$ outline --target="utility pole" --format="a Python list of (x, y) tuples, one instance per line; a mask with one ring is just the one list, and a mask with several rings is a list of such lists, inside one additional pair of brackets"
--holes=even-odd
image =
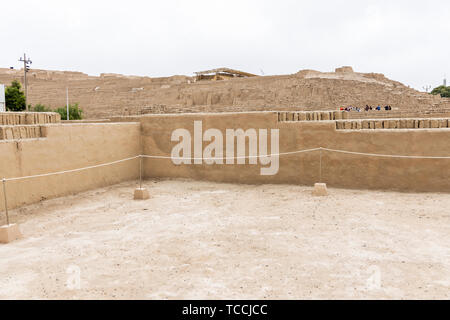
[(24, 56), (19, 59), (19, 62), (23, 62), (24, 64), (24, 78), (25, 96), (25, 102), (27, 111), (29, 111), (29, 109), (27, 101), (28, 93), (27, 88), (27, 72), (28, 72), (30, 67), (28, 66), (33, 63), (32, 62), (29, 58), (27, 60), (26, 55), (24, 52)]

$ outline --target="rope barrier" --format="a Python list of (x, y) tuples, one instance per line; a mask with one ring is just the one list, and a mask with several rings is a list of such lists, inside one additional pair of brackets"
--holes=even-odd
[(383, 154), (365, 153), (340, 150), (326, 148), (322, 148), (320, 149), (332, 152), (350, 154), (366, 156), (380, 157), (397, 158), (402, 158), (421, 159), (450, 159), (450, 156), (419, 156), (399, 155), (391, 155)]
[(320, 151), (319, 170), (319, 180), (322, 181), (322, 151), (325, 151), (338, 153), (374, 157), (397, 158), (424, 159), (450, 159), (450, 156), (422, 156), (400, 155), (377, 154), (373, 153), (366, 153), (333, 149), (320, 147), (318, 148), (308, 149), (282, 153), (266, 155), (245, 156), (218, 158), (220, 157), (210, 158), (188, 158), (165, 156), (140, 155), (110, 162), (74, 169), (42, 174), (10, 178), (2, 178), (5, 210), (7, 223), (9, 226), (9, 218), (6, 191), (6, 181), (15, 181), (62, 174), (82, 171), (106, 166), (124, 162), (140, 158), (139, 171), (140, 188), (142, 188), (142, 171), (143, 167), (142, 162), (142, 158), (160, 159), (183, 160), (212, 160), (223, 159), (221, 160), (240, 159), (263, 158), (278, 156), (284, 156), (309, 152)]
[(111, 162), (96, 165), (80, 168), (74, 169), (55, 172), (43, 174), (33, 175), (20, 177), (10, 178), (6, 178), (3, 180), (8, 181), (14, 181), (26, 179), (56, 175), (81, 171), (100, 167), (106, 166), (123, 162), (139, 158), (142, 157), (139, 155), (137, 156), (136, 156)]
[(140, 156), (144, 158), (159, 159), (185, 160), (211, 160), (224, 159), (222, 160), (240, 159), (263, 158), (277, 156), (282, 156), (322, 150), (332, 152), (357, 155), (379, 157), (401, 158), (422, 159), (450, 159), (450, 156), (421, 156), (399, 155), (378, 154), (372, 153), (365, 153), (333, 149), (320, 147), (318, 148), (308, 149), (290, 152), (281, 153), (264, 155), (247, 156), (233, 157), (224, 157), (206, 158), (184, 157), (159, 156), (145, 155)]
[(422, 159), (450, 159), (450, 156), (421, 156), (399, 155), (378, 154), (372, 153), (366, 153), (341, 150), (319, 147), (320, 148), (315, 148), (282, 153), (263, 155), (228, 157), (203, 158), (187, 157), (156, 156), (150, 155), (140, 155), (115, 161), (74, 169), (42, 174), (3, 179), (6, 181), (14, 181), (62, 174), (82, 171), (124, 162), (140, 158), (160, 159), (183, 160), (215, 160), (219, 159), (226, 160), (230, 160), (260, 158), (264, 158), (278, 156), (277, 157), (317, 151), (326, 151), (338, 153), (357, 155), (365, 156), (378, 157), (399, 158)]
[(141, 157), (155, 159), (162, 159), (183, 160), (215, 160), (219, 159), (226, 160), (250, 159), (259, 158), (264, 158), (276, 156), (282, 156), (302, 153), (309, 152), (317, 151), (321, 149), (322, 148), (314, 148), (312, 149), (300, 150), (292, 152), (280, 153), (276, 154), (260, 155), (250, 156), (228, 157), (203, 158), (187, 157), (179, 157), (163, 156), (141, 155)]

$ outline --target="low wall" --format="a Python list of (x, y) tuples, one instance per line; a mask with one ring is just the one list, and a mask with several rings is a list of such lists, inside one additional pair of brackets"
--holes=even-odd
[(450, 128), (450, 123), (449, 119), (445, 118), (435, 119), (436, 118), (428, 119), (423, 119), (418, 118), (414, 119), (388, 119), (382, 120), (378, 119), (356, 120), (342, 120), (336, 121), (336, 129), (340, 130), (379, 129), (418, 129), (441, 128)]
[(11, 140), (26, 139), (30, 139), (44, 137), (45, 131), (44, 133), (40, 125), (24, 125), (26, 126), (19, 125), (15, 125), (13, 126), (0, 126), (0, 140)]
[(59, 123), (61, 122), (61, 118), (60, 114), (52, 112), (0, 112), (0, 125), (25, 125), (40, 124)]
[[(110, 123), (108, 124), (63, 124), (41, 126), (45, 131), (45, 138), (22, 140), (12, 140), (0, 141), (0, 178), (7, 178), (41, 174), (90, 166), (135, 156), (141, 154), (140, 143), (140, 123)], [(71, 194), (94, 188), (102, 187), (138, 177), (139, 163), (137, 159), (109, 166), (91, 169), (85, 171), (7, 182), (8, 207), (13, 208), (50, 198)], [(0, 187), (0, 212), (4, 210), (3, 189)]]
[(277, 112), (278, 122), (305, 121), (326, 121), (333, 120), (348, 119), (350, 113), (346, 111), (300, 111), (296, 112), (288, 111), (281, 112)]
[(416, 118), (450, 118), (450, 109), (435, 110), (421, 111), (420, 110), (404, 112), (405, 111), (387, 111), (383, 110), (379, 111), (374, 110), (370, 111), (363, 111), (359, 112), (355, 111), (349, 111), (351, 112), (337, 110), (331, 111), (284, 111), (278, 112), (278, 121), (282, 122), (303, 121), (326, 121), (333, 120), (350, 119), (354, 120), (359, 119), (392, 119), (399, 118), (397, 119)]
[[(129, 119), (140, 120), (142, 124), (143, 149), (146, 154), (153, 155), (170, 156), (172, 148), (177, 142), (171, 142), (171, 134), (175, 129), (184, 128), (192, 132), (194, 121), (202, 120), (204, 130), (215, 128), (224, 133), (226, 129), (280, 129), (280, 153), (320, 147), (367, 153), (399, 155), (430, 156), (450, 156), (450, 128), (412, 129), (384, 129), (336, 130), (336, 121), (300, 122), (279, 122), (279, 113), (275, 112), (258, 113), (219, 114), (148, 115)], [(322, 151), (322, 180), (332, 187), (359, 189), (376, 189), (408, 191), (441, 192), (450, 192), (450, 159), (379, 158)], [(144, 165), (146, 177), (177, 177), (240, 183), (284, 183), (310, 185), (319, 181), (319, 167), (320, 151), (309, 153), (280, 156), (279, 173), (273, 176), (260, 176), (260, 165), (248, 165), (248, 159), (245, 165), (209, 165), (203, 164), (193, 165), (174, 165), (170, 159), (146, 159)]]

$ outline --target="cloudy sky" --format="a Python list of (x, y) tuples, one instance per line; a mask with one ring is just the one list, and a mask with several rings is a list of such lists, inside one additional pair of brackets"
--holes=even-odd
[(20, 67), (18, 57), (25, 52), (31, 56), (34, 68), (43, 69), (80, 71), (93, 75), (104, 73), (119, 73), (131, 75), (166, 76), (177, 74), (192, 75), (193, 72), (223, 66), (265, 75), (294, 73), (302, 69), (312, 69), (331, 72), (337, 66), (350, 65), (358, 72), (377, 72), (421, 90), (424, 85), (440, 86), (445, 75), (450, 79), (450, 0), (417, 1), (413, 0), (378, 1), (336, 0), (330, 1), (276, 0), (196, 0), (124, 1), (104, 0), (76, 1), (46, 0), (34, 1), (22, 0), (18, 1), (3, 1), (0, 8), (0, 67)]

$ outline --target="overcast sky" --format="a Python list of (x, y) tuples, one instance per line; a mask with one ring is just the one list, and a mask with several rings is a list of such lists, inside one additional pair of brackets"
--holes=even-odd
[(332, 71), (336, 67), (349, 65), (359, 72), (377, 72), (421, 90), (424, 85), (439, 86), (445, 74), (450, 79), (450, 0), (417, 1), (413, 0), (378, 1), (350, 0), (343, 1), (259, 0), (176, 0), (144, 1), (130, 0), (114, 1), (22, 0), (18, 1), (2, 1), (0, 8), (0, 67), (20, 67), (19, 56), (26, 52), (34, 62), (31, 68), (80, 71), (93, 75), (104, 73), (118, 73), (131, 75), (166, 76), (177, 74), (191, 75), (196, 71), (219, 67), (228, 67), (265, 75), (294, 73), (302, 69)]

